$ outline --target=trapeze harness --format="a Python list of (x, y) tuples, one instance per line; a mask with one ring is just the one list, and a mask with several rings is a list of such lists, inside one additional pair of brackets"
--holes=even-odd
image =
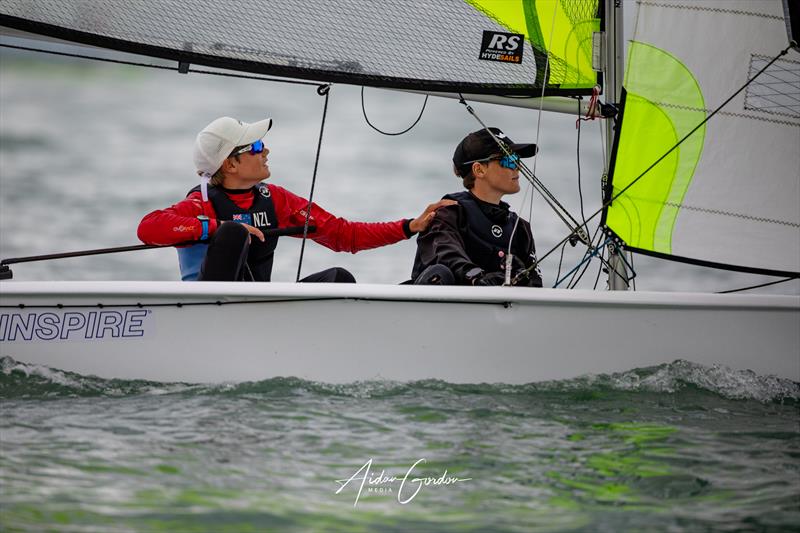
[[(208, 197), (214, 208), (218, 220), (246, 223), (263, 231), (277, 228), (277, 216), (268, 186), (263, 183), (255, 187), (254, 201), (249, 209), (242, 209), (231, 200), (223, 190), (213, 186), (208, 186)], [(249, 267), (255, 281), (270, 281), (274, 254), (278, 239), (277, 235), (270, 236), (265, 233), (265, 242), (255, 239), (251, 240), (247, 261)], [(187, 281), (194, 281), (198, 278), (202, 264), (208, 249), (208, 244), (196, 244), (191, 246), (177, 249), (182, 280)], [(187, 195), (200, 191), (200, 186), (195, 186)]]

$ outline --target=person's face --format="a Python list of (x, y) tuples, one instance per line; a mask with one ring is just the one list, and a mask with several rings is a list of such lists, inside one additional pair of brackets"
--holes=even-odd
[(485, 186), (495, 192), (503, 194), (513, 194), (520, 191), (519, 176), (519, 168), (510, 169), (502, 166), (497, 159), (493, 159), (485, 163), (480, 163), (481, 167), (479, 173), (475, 174), (477, 180), (482, 180)]
[(257, 150), (248, 150), (242, 153), (238, 154), (238, 161), (236, 165), (238, 177), (241, 179), (255, 182), (259, 182), (269, 178), (271, 174), (268, 164), (268, 155), (270, 151), (266, 146), (262, 144), (261, 149), (258, 153), (252, 153)]

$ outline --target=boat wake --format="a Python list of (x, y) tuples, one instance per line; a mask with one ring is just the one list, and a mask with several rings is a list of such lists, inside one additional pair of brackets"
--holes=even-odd
[(36, 399), (101, 396), (164, 395), (169, 394), (243, 396), (251, 395), (281, 397), (285, 396), (322, 395), (361, 398), (383, 398), (423, 392), (452, 392), (456, 393), (525, 395), (566, 393), (570, 394), (609, 391), (678, 395), (699, 392), (709, 393), (730, 400), (753, 400), (764, 403), (775, 402), (800, 402), (800, 383), (774, 376), (764, 376), (748, 370), (734, 370), (724, 366), (706, 366), (684, 360), (612, 374), (592, 374), (570, 379), (538, 382), (524, 385), (492, 384), (456, 384), (438, 380), (427, 380), (405, 383), (384, 380), (364, 381), (345, 384), (330, 384), (289, 377), (283, 377), (251, 382), (213, 384), (167, 383), (142, 380), (105, 379), (17, 361), (8, 356), (0, 358), (0, 399)]

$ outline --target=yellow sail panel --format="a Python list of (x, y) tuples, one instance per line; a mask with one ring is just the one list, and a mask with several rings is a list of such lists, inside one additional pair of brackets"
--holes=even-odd
[(637, 178), (706, 117), (704, 99), (696, 80), (683, 64), (665, 51), (642, 43), (632, 42), (629, 48), (629, 58), (625, 83), (626, 96), (622, 127), (614, 166), (612, 195), (616, 195), (630, 185), (628, 189), (613, 202), (607, 213), (607, 225), (630, 246), (670, 255), (672, 234), (679, 207), (690, 184), (704, 144), (705, 127), (700, 128), (640, 179)]
[(592, 68), (592, 41), (593, 33), (600, 31), (600, 20), (598, 16), (598, 0), (574, 0), (567, 2), (559, 0), (465, 0), (472, 6), (511, 32), (523, 34), (537, 53), (537, 69), (544, 71), (544, 61), (549, 61), (547, 81), (548, 87), (592, 89), (597, 83), (597, 75)]

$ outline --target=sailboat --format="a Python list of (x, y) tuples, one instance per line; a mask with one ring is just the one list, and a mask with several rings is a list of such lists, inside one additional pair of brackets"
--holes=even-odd
[[(797, 49), (798, 4), (779, 0), (701, 2), (640, 0), (623, 83), (622, 2), (597, 0), (387, 0), (379, 5), (347, 0), (213, 4), (188, 10), (166, 0), (132, 3), (5, 0), (0, 8), (2, 33), (56, 40), (170, 60), (185, 74), (194, 64), (244, 73), (421, 92), (468, 102), (482, 101), (571, 113), (580, 105), (591, 118), (603, 114), (608, 124), (608, 167), (602, 170), (604, 194), (596, 241), (587, 242), (587, 258), (608, 249), (609, 289), (629, 289), (628, 253), (645, 254), (668, 260), (787, 278), (800, 278), (800, 55)], [(106, 282), (24, 282), (0, 280), (0, 354), (24, 362), (109, 378), (194, 382), (249, 381), (286, 375), (332, 383), (371, 380), (523, 383), (652, 366), (682, 359), (709, 366), (718, 365), (800, 381), (800, 296), (788, 295), (541, 289), (275, 283)], [(579, 241), (592, 217), (582, 224), (572, 219), (565, 238)], [(2, 261), (9, 278), (11, 261)]]

